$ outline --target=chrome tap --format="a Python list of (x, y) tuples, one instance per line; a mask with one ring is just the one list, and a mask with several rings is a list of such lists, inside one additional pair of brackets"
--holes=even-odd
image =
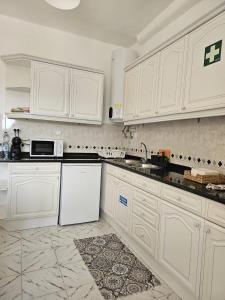
[(145, 157), (141, 159), (143, 163), (147, 163), (148, 160), (147, 155), (147, 147), (145, 143), (141, 142), (141, 146), (144, 146), (145, 152)]

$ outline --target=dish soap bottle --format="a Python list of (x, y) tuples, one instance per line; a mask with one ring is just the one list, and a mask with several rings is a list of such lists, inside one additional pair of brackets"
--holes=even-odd
[(9, 142), (10, 138), (7, 132), (4, 132), (3, 137), (2, 150), (3, 154), (3, 158), (4, 160), (8, 160), (9, 158)]

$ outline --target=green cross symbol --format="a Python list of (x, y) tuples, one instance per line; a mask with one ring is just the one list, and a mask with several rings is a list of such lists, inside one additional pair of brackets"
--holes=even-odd
[(221, 57), (222, 44), (222, 40), (220, 40), (215, 43), (210, 45), (205, 48), (204, 65), (205, 66), (207, 66), (216, 62), (220, 61)]

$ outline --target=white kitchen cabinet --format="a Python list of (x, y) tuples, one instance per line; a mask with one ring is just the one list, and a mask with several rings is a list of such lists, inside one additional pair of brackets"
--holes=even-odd
[(32, 76), (31, 99), (31, 113), (33, 114), (50, 116), (61, 117), (69, 117), (69, 83), (70, 69), (68, 68), (52, 64), (37, 62), (32, 62)]
[(104, 77), (103, 74), (99, 74), (97, 73), (79, 70), (71, 69), (71, 81), (70, 104), (70, 118), (94, 121), (102, 121), (103, 94), (103, 81)]
[(154, 115), (155, 111), (155, 104), (157, 89), (158, 64), (158, 60), (159, 56), (158, 55), (154, 55), (143, 62), (140, 66), (140, 75), (139, 92), (137, 102), (137, 109), (136, 118), (141, 119), (150, 117)]
[(137, 105), (139, 89), (140, 68), (140, 65), (138, 65), (125, 73), (125, 83), (124, 102), (124, 115), (123, 117), (124, 121), (134, 120), (137, 116)]
[(115, 218), (117, 222), (121, 227), (124, 230), (128, 232), (130, 229), (131, 206), (132, 202), (132, 196), (133, 192), (131, 186), (124, 182), (119, 182), (119, 184), (116, 195), (116, 203), (115, 214)]
[(181, 209), (175, 207), (162, 201), (161, 206), (160, 238), (159, 255), (159, 262), (166, 268), (181, 282), (198, 297), (199, 291), (199, 286), (202, 250), (203, 230), (203, 220), (200, 218)]
[(184, 39), (182, 39), (172, 44), (168, 47), (161, 51), (160, 56), (159, 69), (158, 92), (156, 107), (156, 115), (166, 115), (171, 114), (178, 113), (180, 109), (180, 102), (182, 95), (183, 86), (182, 85), (182, 79), (184, 68), (184, 49), (185, 43)]
[(10, 177), (10, 194), (9, 194), (11, 206), (10, 216), (12, 219), (23, 218), (32, 218), (45, 217), (53, 215), (57, 215), (58, 211), (59, 201), (59, 192), (60, 180), (59, 175), (37, 175), (14, 175)]
[(115, 217), (115, 209), (117, 197), (117, 193), (119, 181), (114, 177), (108, 174), (107, 175), (105, 179), (104, 192), (102, 207), (105, 213), (112, 217)]
[(224, 283), (225, 273), (225, 269), (224, 265), (225, 259), (225, 229), (221, 227), (208, 222), (206, 222), (205, 229), (206, 234), (205, 245), (204, 265), (203, 270), (202, 298), (200, 299), (205, 300), (225, 300), (225, 287)]
[(185, 95), (184, 103), (182, 107), (184, 112), (187, 111), (193, 111), (213, 109), (223, 107), (225, 107), (225, 87), (224, 83), (225, 61), (225, 44), (224, 46), (225, 38), (225, 14), (223, 13), (192, 32), (188, 36), (188, 44), (187, 49), (186, 70)]

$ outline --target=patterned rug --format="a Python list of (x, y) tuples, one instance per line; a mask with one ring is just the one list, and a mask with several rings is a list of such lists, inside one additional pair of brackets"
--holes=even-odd
[(114, 233), (106, 235), (89, 238), (74, 240), (74, 242), (94, 279), (101, 293), (105, 299), (112, 299), (145, 291), (160, 284), (159, 280), (150, 272), (120, 240)]

